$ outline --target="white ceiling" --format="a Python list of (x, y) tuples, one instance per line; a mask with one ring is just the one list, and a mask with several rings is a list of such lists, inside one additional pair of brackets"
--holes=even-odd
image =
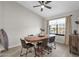
[(53, 1), (50, 3), (46, 5), (53, 7), (51, 8), (53, 9), (50, 9), (44, 8), (43, 12), (40, 11), (40, 7), (34, 8), (33, 7), (33, 6), (38, 5), (40, 4), (36, 1), (18, 1), (18, 3), (24, 6), (30, 10), (43, 17), (50, 17), (56, 15), (57, 15), (68, 12), (74, 11), (79, 9), (79, 1)]

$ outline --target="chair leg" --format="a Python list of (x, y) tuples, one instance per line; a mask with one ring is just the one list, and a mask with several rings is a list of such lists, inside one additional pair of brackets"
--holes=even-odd
[(56, 49), (56, 42), (54, 42), (54, 49)]
[(20, 56), (23, 56), (21, 55), (23, 48), (21, 48), (21, 49)]
[(27, 47), (26, 52), (26, 57), (27, 55), (28, 51), (27, 53), (28, 49)]
[(36, 48), (34, 46), (35, 56), (33, 57), (40, 57), (37, 53)]

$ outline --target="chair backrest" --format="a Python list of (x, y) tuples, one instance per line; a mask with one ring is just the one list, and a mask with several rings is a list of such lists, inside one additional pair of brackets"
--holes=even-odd
[(48, 40), (49, 42), (50, 43), (51, 43), (55, 41), (55, 36), (51, 37), (50, 36)]
[(26, 44), (25, 40), (24, 40), (20, 38), (22, 47), (25, 48), (26, 48)]

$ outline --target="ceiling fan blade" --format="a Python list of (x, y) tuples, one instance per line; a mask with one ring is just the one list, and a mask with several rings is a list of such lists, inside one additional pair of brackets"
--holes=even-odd
[(51, 2), (52, 1), (46, 1), (45, 4), (47, 4)]
[(32, 6), (34, 7), (38, 7), (42, 5), (36, 5), (38, 6)]
[(41, 13), (43, 10), (43, 8), (41, 8)]
[(42, 6), (42, 2), (41, 1), (37, 1), (41, 4)]
[(46, 8), (51, 9), (51, 7), (44, 5)]

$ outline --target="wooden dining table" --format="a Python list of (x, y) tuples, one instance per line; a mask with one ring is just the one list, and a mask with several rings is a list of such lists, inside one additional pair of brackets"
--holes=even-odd
[(35, 56), (38, 56), (37, 52), (36, 54), (36, 49), (37, 45), (36, 44), (41, 41), (44, 41), (48, 39), (48, 35), (40, 36), (35, 35), (33, 36), (29, 36), (24, 38), (25, 40), (26, 41), (34, 44), (35, 46)]
[(38, 56), (36, 52), (36, 46), (38, 45), (36, 45), (38, 42), (48, 40), (49, 37), (52, 37), (47, 35), (41, 36), (33, 35), (35, 36), (29, 36), (24, 38), (25, 40), (26, 41), (32, 43), (34, 43), (35, 47), (35, 56)]
[(36, 42), (42, 41), (48, 39), (48, 35), (44, 35), (46, 36), (31, 36), (25, 37), (25, 40), (29, 42), (33, 42), (31, 43)]

